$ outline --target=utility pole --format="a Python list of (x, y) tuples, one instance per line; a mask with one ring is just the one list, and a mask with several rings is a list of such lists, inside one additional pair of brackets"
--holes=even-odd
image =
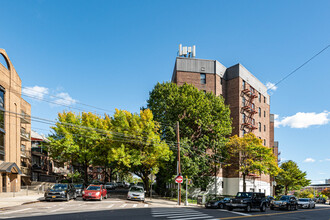
[[(179, 126), (179, 122), (177, 121), (176, 131), (177, 135), (177, 142), (178, 154), (177, 158), (178, 162), (177, 167), (178, 165), (177, 169), (178, 175), (181, 175), (180, 157), (180, 143)], [(178, 205), (181, 205), (181, 185), (182, 184), (178, 183)]]

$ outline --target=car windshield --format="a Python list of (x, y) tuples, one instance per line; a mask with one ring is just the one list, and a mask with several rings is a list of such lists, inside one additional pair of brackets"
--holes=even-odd
[(100, 186), (90, 186), (86, 189), (89, 190), (100, 190)]
[(109, 182), (104, 185), (113, 185), (113, 183)]
[(143, 189), (139, 187), (131, 187), (130, 190), (130, 192), (143, 192)]
[(243, 198), (252, 198), (252, 193), (240, 192), (238, 192), (236, 196), (236, 197)]
[(77, 188), (83, 188), (83, 185), (81, 184), (75, 184), (74, 187)]
[(289, 200), (289, 196), (283, 196), (278, 200)]
[(310, 199), (306, 199), (302, 198), (304, 199), (299, 199), (299, 201), (304, 202), (308, 202), (309, 200)]
[(56, 184), (52, 186), (51, 189), (58, 190), (63, 190), (67, 189), (68, 185), (66, 184)]

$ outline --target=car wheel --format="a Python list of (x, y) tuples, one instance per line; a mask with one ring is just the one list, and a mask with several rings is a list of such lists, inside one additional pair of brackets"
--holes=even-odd
[(103, 198), (101, 194), (99, 201), (102, 201)]
[(75, 192), (74, 195), (73, 199), (76, 200), (77, 198), (77, 194)]
[(312, 208), (314, 209), (315, 207), (315, 203)]
[(248, 204), (245, 210), (246, 212), (250, 212), (251, 211), (251, 207), (250, 204)]
[(309, 203), (308, 208), (309, 210), (311, 207)]
[(105, 199), (109, 198), (108, 197), (108, 194), (106, 194)]
[(221, 202), (219, 205), (220, 210), (221, 209), (225, 208), (224, 207), (224, 206)]
[(265, 212), (266, 211), (266, 207), (265, 204), (262, 204), (261, 208), (260, 209), (261, 212)]
[(294, 210), (298, 210), (298, 205), (296, 204), (294, 208)]
[(274, 207), (272, 206), (270, 206), (270, 210), (274, 210)]
[(83, 197), (83, 201), (86, 201), (85, 197), (84, 199)]
[(70, 201), (70, 197), (69, 194), (67, 194), (66, 199), (66, 201)]

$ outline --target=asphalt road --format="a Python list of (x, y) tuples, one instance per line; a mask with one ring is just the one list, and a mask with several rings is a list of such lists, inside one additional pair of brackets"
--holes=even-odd
[(307, 219), (330, 220), (330, 205), (317, 205), (315, 209), (300, 209), (296, 211), (267, 210), (266, 212), (260, 212), (256, 210), (249, 213), (238, 210), (230, 211), (218, 209), (206, 209), (202, 207), (191, 208), (181, 207), (175, 207), (174, 203), (170, 204), (162, 201), (157, 203), (147, 202), (126, 201), (126, 190), (119, 190), (110, 193), (110, 198), (102, 201), (84, 201), (80, 198), (66, 202), (42, 202), (15, 207), (0, 211), (0, 219), (23, 219), (46, 220), (59, 219), (63, 220), (70, 219), (117, 219), (124, 220), (128, 219), (141, 220), (150, 219), (161, 220), (165, 219), (170, 220), (176, 220), (223, 219)]

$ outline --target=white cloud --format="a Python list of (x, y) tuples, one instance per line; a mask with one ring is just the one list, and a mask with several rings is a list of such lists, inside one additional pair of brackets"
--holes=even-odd
[(33, 86), (35, 87), (25, 87), (22, 89), (22, 93), (28, 96), (31, 96), (41, 100), (42, 100), (45, 94), (46, 96), (49, 92), (49, 89), (45, 87), (37, 86)]
[(266, 85), (267, 89), (270, 90), (276, 91), (277, 90), (277, 86), (274, 85), (276, 84), (269, 82), (267, 82)]
[(59, 93), (55, 96), (57, 97), (54, 102), (61, 105), (72, 105), (76, 103), (76, 100), (71, 97), (68, 93), (62, 92), (60, 93)]
[(307, 158), (303, 161), (307, 163), (311, 162), (315, 162), (315, 159), (311, 158)]
[(288, 126), (292, 128), (307, 128), (313, 125), (323, 125), (328, 124), (330, 120), (329, 115), (330, 117), (330, 112), (326, 111), (319, 113), (312, 112), (310, 113), (299, 112), (292, 116), (284, 117), (281, 121), (277, 115), (277, 117), (275, 116), (274, 126), (278, 128), (280, 126), (284, 126), (282, 127)]
[(330, 161), (330, 158), (326, 158), (328, 159), (325, 159), (325, 161)]

